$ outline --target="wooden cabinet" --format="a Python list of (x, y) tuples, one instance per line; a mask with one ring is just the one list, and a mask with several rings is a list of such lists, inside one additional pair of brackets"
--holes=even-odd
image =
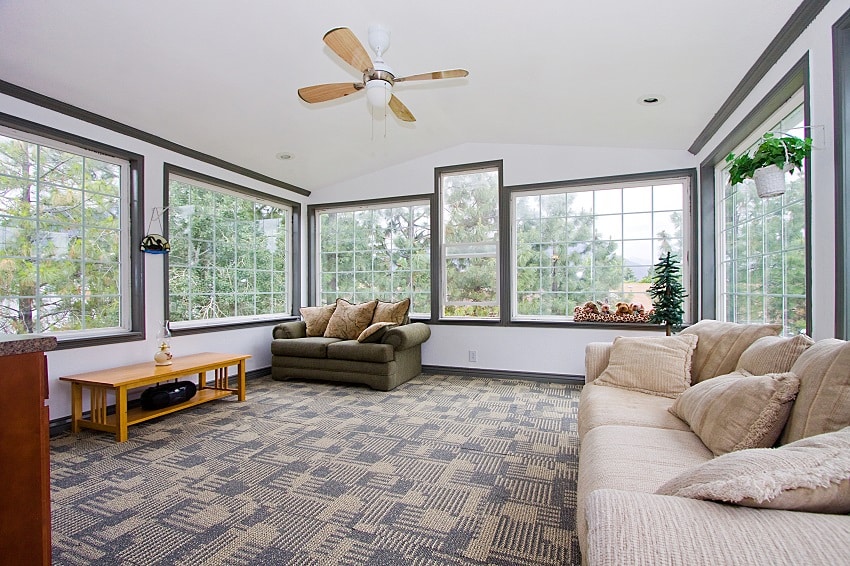
[(48, 394), (46, 350), (55, 348), (55, 338), (47, 341), (43, 338), (7, 339), (0, 340), (0, 565), (24, 565), (51, 564), (50, 482), (49, 461), (49, 416), (46, 401)]

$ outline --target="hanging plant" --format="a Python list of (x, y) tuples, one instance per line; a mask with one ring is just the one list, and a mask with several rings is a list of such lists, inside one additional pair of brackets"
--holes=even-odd
[(736, 156), (731, 152), (726, 158), (726, 162), (731, 164), (729, 171), (731, 185), (742, 183), (746, 179), (754, 179), (761, 197), (781, 195), (785, 190), (784, 175), (788, 172), (801, 169), (804, 161), (811, 153), (812, 142), (811, 138), (803, 139), (795, 136), (785, 135), (778, 136), (769, 132), (763, 135), (761, 141), (756, 149), (752, 154), (746, 153)]

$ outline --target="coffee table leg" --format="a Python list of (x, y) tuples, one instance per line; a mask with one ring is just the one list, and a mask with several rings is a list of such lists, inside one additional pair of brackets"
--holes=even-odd
[(237, 388), (239, 401), (245, 401), (246, 395), (246, 381), (245, 360), (240, 360), (238, 364), (238, 383)]
[(80, 427), (79, 423), (82, 417), (82, 385), (79, 383), (72, 383), (72, 415), (71, 430), (74, 434), (80, 432)]
[(116, 393), (116, 419), (117, 423), (116, 438), (117, 442), (124, 442), (128, 440), (127, 409), (127, 388), (123, 386), (118, 386)]

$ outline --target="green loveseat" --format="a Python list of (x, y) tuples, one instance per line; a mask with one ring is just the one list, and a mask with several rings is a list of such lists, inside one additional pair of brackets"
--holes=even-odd
[(431, 330), (425, 323), (415, 322), (391, 328), (384, 333), (379, 342), (369, 343), (318, 336), (307, 337), (307, 326), (304, 320), (280, 323), (273, 328), (273, 339), (271, 344), (272, 362), (272, 378), (281, 381), (294, 378), (324, 380), (365, 384), (376, 390), (388, 391), (409, 380), (421, 373), (421, 346), (430, 336)]

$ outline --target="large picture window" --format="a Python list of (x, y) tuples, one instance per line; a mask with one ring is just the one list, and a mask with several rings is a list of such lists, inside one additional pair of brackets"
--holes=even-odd
[(168, 176), (168, 232), (171, 249), (168, 260), (169, 317), (175, 328), (222, 323), (235, 323), (275, 318), (291, 314), (290, 295), (290, 241), (292, 208), (285, 203), (261, 197), (246, 189), (242, 192), (236, 187), (170, 172)]
[(85, 338), (129, 333), (132, 329), (130, 226), (130, 164), (127, 160), (22, 132), (3, 128), (0, 132), (0, 334), (58, 333), (62, 338)]
[(395, 301), (410, 297), (412, 301), (410, 312), (415, 315), (429, 316), (431, 311), (430, 301), (431, 227), (430, 200), (418, 200), (401, 202), (351, 206), (320, 207), (315, 212), (317, 231), (317, 275), (319, 304), (330, 304), (340, 297), (356, 303), (376, 299)]
[[(733, 186), (729, 184), (728, 167), (717, 167), (719, 264), (718, 285), (718, 315), (729, 321), (746, 323), (765, 322), (782, 324), (786, 335), (807, 331), (807, 268), (805, 172), (786, 173), (786, 191), (783, 195), (769, 198), (760, 198), (751, 179)], [(804, 115), (801, 92), (794, 97), (735, 151), (736, 155), (750, 150), (764, 132), (771, 131), (804, 137)]]
[(441, 316), (445, 318), (462, 317), (489, 319), (498, 319), (500, 315), (499, 274), (499, 194), (501, 182), (501, 164), (481, 167), (471, 166), (461, 169), (452, 168), (440, 171), (438, 175), (438, 194), (441, 216)]
[(561, 187), (549, 185), (544, 189), (514, 188), (511, 195), (512, 217), (513, 298), (512, 315), (513, 319), (571, 319), (575, 307), (589, 301), (597, 301), (613, 305), (617, 302), (641, 303), (648, 309), (652, 303), (647, 291), (650, 285), (653, 265), (663, 253), (672, 252), (683, 264), (683, 273), (688, 273), (688, 261), (684, 225), (689, 199), (690, 181), (688, 177), (663, 178)]

